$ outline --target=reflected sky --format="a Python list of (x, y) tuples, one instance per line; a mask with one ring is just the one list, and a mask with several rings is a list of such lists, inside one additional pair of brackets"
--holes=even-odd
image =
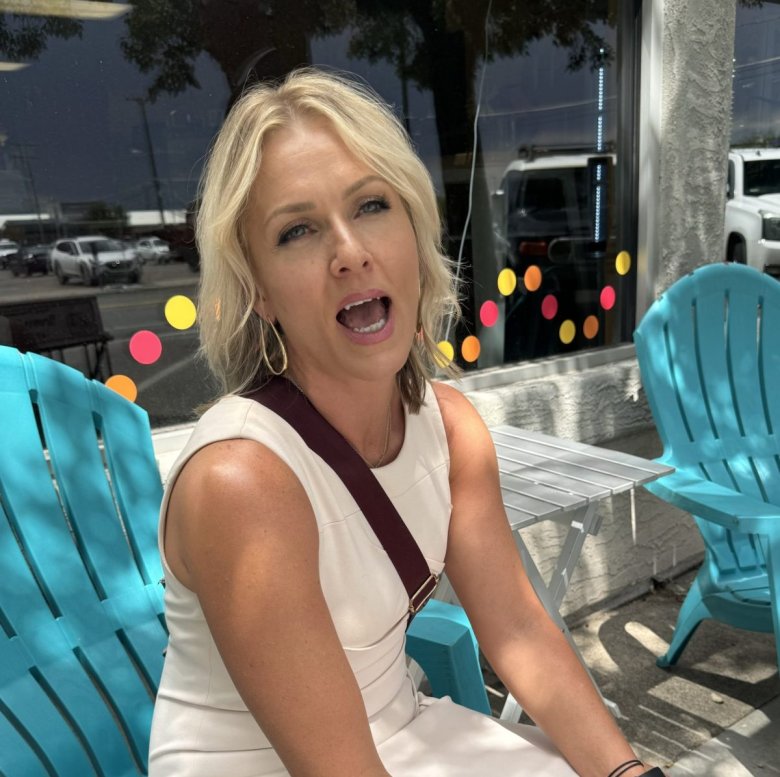
[[(18, 165), (7, 158), (19, 157), (19, 143), (30, 161), (41, 206), (50, 201), (68, 202), (92, 200), (121, 203), (127, 208), (155, 208), (144, 128), (139, 105), (125, 98), (144, 96), (149, 79), (123, 57), (118, 40), (126, 32), (123, 20), (108, 22), (84, 22), (82, 37), (65, 40), (49, 39), (46, 51), (26, 69), (0, 76), (0, 132), (7, 137), (0, 158), (0, 169)], [(220, 125), (229, 96), (225, 78), (211, 58), (203, 53), (196, 62), (196, 74), (202, 89), (190, 89), (174, 97), (164, 96), (147, 106), (149, 129), (168, 207), (182, 207), (193, 198), (205, 148)], [(20, 211), (31, 211), (30, 190), (20, 196), (16, 176), (11, 176), (12, 190), (0, 183), (0, 201), (7, 207), (17, 201)]]
[[(48, 39), (45, 51), (24, 70), (0, 74), (0, 133), (6, 140), (0, 151), (0, 214), (33, 211), (33, 182), (43, 211), (55, 204), (102, 201), (132, 209), (155, 209), (156, 201), (144, 121), (139, 104), (131, 100), (146, 94), (152, 78), (124, 57), (119, 44), (127, 30), (126, 19), (82, 23), (82, 37)], [(577, 71), (566, 70), (568, 51), (544, 40), (531, 42), (524, 57), (494, 57), (487, 65), (481, 110), (480, 131), (492, 186), (497, 185), (505, 165), (515, 157), (517, 146), (532, 143), (584, 143), (595, 136), (596, 74), (587, 66)], [(205, 52), (196, 59), (195, 76), (201, 88), (189, 88), (174, 97), (163, 93), (154, 103), (146, 102), (147, 122), (166, 208), (183, 208), (194, 198), (205, 152), (221, 123), (230, 97), (227, 80), (217, 63)], [(310, 40), (309, 51), (313, 63), (354, 72), (367, 80), (401, 115), (407, 106), (407, 126), (441, 193), (444, 186), (434, 102), (431, 92), (399, 78), (394, 65), (384, 60), (372, 63), (349, 56), (352, 33), (348, 31)], [(614, 79), (608, 79), (607, 137), (615, 136)], [(593, 28), (614, 44), (614, 32), (599, 26)], [(481, 57), (474, 78), (480, 76)]]

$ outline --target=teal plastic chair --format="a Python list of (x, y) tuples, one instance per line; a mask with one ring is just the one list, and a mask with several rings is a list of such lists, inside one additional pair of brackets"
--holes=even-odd
[(151, 713), (167, 640), (163, 618), (162, 575), (155, 541), (161, 490), (146, 413), (114, 392), (53, 360), (3, 347), (0, 351), (0, 426), (3, 430), (0, 466), (0, 773), (12, 777), (98, 775), (135, 775), (145, 773)]
[[(62, 364), (40, 356), (0, 346), (0, 427), (4, 431), (0, 451), (0, 774), (4, 777), (82, 777), (95, 774), (105, 777), (127, 777), (146, 774), (149, 731), (167, 638), (163, 614), (162, 575), (156, 533), (162, 491), (146, 412), (99, 383)], [(487, 704), (472, 631), (461, 609), (432, 602), (412, 623), (412, 642), (437, 691), (483, 711)]]
[(407, 632), (406, 653), (423, 668), (431, 687), (432, 694), (437, 697), (448, 695), (455, 702), (479, 712), (491, 714), (479, 661), (479, 652), (476, 638), (464, 610), (458, 605), (431, 599), (414, 619)]
[(780, 667), (780, 340), (780, 282), (745, 266), (717, 264), (703, 267), (676, 282), (651, 306), (634, 335), (643, 385), (664, 447), (662, 462), (676, 467), (676, 472), (645, 486), (648, 490), (693, 515), (705, 544), (705, 559), (682, 605), (668, 652), (656, 662), (663, 667), (675, 664), (702, 619), (712, 618), (739, 628), (775, 634)]

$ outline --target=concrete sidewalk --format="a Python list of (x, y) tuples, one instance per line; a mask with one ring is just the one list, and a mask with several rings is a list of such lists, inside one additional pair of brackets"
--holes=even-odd
[[(655, 664), (656, 657), (666, 651), (682, 600), (695, 573), (691, 572), (617, 609), (598, 611), (571, 630), (575, 640), (604, 696), (618, 704), (621, 714), (620, 725), (641, 759), (662, 767), (670, 777), (735, 777), (780, 775), (780, 681), (773, 635), (738, 630), (707, 620), (696, 631), (675, 669), (660, 669)], [(501, 710), (503, 687), (494, 681), (489, 688), (494, 710)]]
[(605, 697), (617, 702), (622, 713), (621, 726), (642, 759), (662, 766), (671, 775), (718, 775), (724, 777), (780, 774), (780, 689), (774, 635), (734, 629), (713, 621), (704, 621), (692, 638), (676, 667), (664, 670), (655, 666), (655, 658), (666, 651), (682, 600), (695, 573), (691, 572), (645, 596), (619, 608), (596, 613), (571, 631)]
[(708, 741), (698, 748), (683, 755), (669, 771), (669, 777), (752, 777), (759, 774), (768, 777), (780, 774), (780, 696), (776, 698), (760, 709), (753, 711), (735, 725), (724, 731), (716, 738)]

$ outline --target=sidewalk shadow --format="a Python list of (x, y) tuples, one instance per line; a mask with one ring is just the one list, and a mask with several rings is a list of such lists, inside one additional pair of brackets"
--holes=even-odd
[(713, 621), (704, 621), (692, 638), (677, 665), (669, 670), (655, 666), (655, 658), (665, 651), (672, 634), (686, 581), (652, 593), (619, 609), (596, 613), (572, 632), (595, 679), (605, 697), (617, 703), (623, 716), (619, 724), (642, 758), (666, 766), (676, 761), (686, 750), (694, 749), (736, 723), (753, 710), (780, 696), (780, 680), (777, 669), (774, 636), (735, 629)]

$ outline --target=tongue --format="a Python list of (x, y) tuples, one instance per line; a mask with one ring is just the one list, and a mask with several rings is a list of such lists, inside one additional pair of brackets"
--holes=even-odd
[(386, 313), (384, 303), (379, 299), (375, 299), (370, 301), (353, 307), (348, 310), (344, 309), (338, 314), (338, 320), (345, 326), (351, 329), (361, 329), (374, 324), (384, 318)]

